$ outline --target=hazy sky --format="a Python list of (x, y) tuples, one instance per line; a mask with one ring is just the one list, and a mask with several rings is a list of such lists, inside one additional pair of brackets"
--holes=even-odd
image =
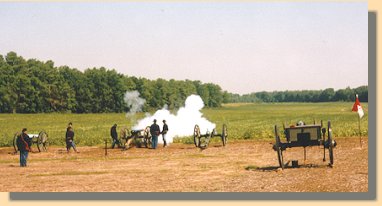
[(34, 58), (44, 61), (53, 60), (56, 66), (66, 65), (81, 70), (102, 66), (130, 76), (145, 77), (151, 79), (161, 78), (182, 80), (187, 79), (219, 84), (223, 90), (241, 94), (259, 91), (292, 90), (356, 87), (368, 84), (368, 30), (368, 17), (367, 2), (361, 3), (303, 3), (299, 2), (269, 3), (152, 3), (20, 3), (0, 2), (0, 54), (4, 55), (10, 51), (14, 51), (25, 58)]

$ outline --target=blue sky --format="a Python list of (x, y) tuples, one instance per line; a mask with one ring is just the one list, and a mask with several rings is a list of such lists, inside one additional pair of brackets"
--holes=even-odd
[(0, 54), (4, 55), (11, 50), (26, 58), (34, 58), (45, 61), (53, 60), (56, 66), (66, 65), (80, 70), (103, 66), (127, 75), (154, 79), (158, 78), (183, 80), (188, 79), (219, 84), (224, 90), (241, 94), (259, 91), (292, 90), (356, 87), (367, 84), (368, 67), (367, 24), (367, 2), (359, 3), (310, 2), (236, 3), (216, 3), (212, 2), (186, 3), (134, 3), (130, 2), (98, 3), (20, 3), (0, 2)]

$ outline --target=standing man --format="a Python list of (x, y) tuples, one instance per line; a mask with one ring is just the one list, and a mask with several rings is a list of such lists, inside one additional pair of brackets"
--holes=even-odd
[(114, 124), (111, 128), (110, 132), (112, 139), (113, 143), (112, 141), (112, 149), (114, 149), (116, 143), (118, 145), (118, 149), (120, 147), (120, 143), (118, 139), (117, 128), (116, 130), (117, 124)]
[(69, 127), (67, 128), (66, 137), (66, 144), (67, 152), (69, 153), (71, 147), (73, 147), (74, 151), (78, 153), (79, 153), (76, 148), (76, 146), (74, 142), (74, 133), (73, 128), (71, 123), (69, 123)]
[(16, 141), (18, 149), (20, 152), (20, 167), (26, 167), (27, 165), (27, 160), (29, 151), (31, 151), (31, 145), (32, 143), (30, 138), (28, 134), (27, 133), (27, 128), (23, 128), (22, 131), (22, 133), (18, 136)]
[(157, 119), (154, 119), (153, 123), (150, 127), (150, 133), (152, 137), (152, 148), (155, 149), (157, 148), (158, 139), (159, 133), (160, 135), (160, 130), (159, 125), (156, 124)]
[(163, 147), (167, 147), (166, 136), (166, 135), (168, 131), (168, 125), (166, 124), (166, 120), (163, 120), (163, 123), (162, 136), (164, 144)]
[[(72, 122), (70, 122), (69, 121), (68, 126), (66, 130), (65, 139), (67, 151), (68, 153), (71, 146), (71, 141), (69, 139), (68, 135), (72, 135), (69, 133), (68, 134), (69, 131), (72, 127)], [(73, 136), (74, 138), (74, 133)]]

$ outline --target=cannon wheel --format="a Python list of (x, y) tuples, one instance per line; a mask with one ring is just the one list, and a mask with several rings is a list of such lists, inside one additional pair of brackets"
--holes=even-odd
[(150, 132), (150, 126), (147, 126), (144, 131), (144, 143), (146, 148), (151, 148), (152, 146), (152, 138)]
[(13, 138), (13, 145), (15, 153), (19, 152), (18, 151), (17, 140), (17, 137), (21, 134), (18, 132), (16, 132)]
[(120, 137), (119, 139), (120, 145), (123, 149), (124, 148), (128, 147), (128, 145), (126, 145), (129, 133), (129, 129), (127, 127), (123, 127), (120, 131)]
[(330, 121), (328, 121), (328, 135), (329, 149), (330, 165), (331, 166), (333, 166), (334, 162), (334, 157), (333, 150), (334, 148), (332, 136), (332, 132), (331, 125)]
[(200, 129), (198, 125), (195, 125), (194, 130), (193, 136), (194, 138), (194, 143), (196, 147), (199, 147), (200, 145), (200, 139), (201, 135), (200, 133)]
[(227, 128), (225, 124), (223, 124), (222, 135), (221, 139), (222, 137), (223, 146), (225, 146), (227, 144), (228, 136)]
[(37, 143), (37, 145), (39, 152), (43, 151), (47, 151), (48, 141), (47, 143), (48, 135), (45, 131), (41, 131), (38, 136)]
[(280, 146), (280, 138), (278, 134), (277, 124), (276, 126), (275, 124), (275, 131), (276, 145), (275, 145), (278, 157), (279, 166), (283, 169), (284, 169), (283, 157), (282, 150)]

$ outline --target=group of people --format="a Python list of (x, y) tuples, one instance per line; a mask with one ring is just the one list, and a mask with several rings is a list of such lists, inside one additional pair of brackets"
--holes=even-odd
[[(167, 144), (166, 135), (169, 129), (168, 130), (168, 125), (166, 124), (166, 120), (163, 120), (163, 124), (162, 133), (160, 130), (160, 128), (158, 124), (156, 124), (157, 120), (155, 119), (154, 118), (154, 122), (150, 127), (150, 133), (152, 137), (152, 148), (155, 149), (157, 148), (158, 141), (158, 137), (161, 133), (163, 139), (163, 147), (167, 147)], [(110, 132), (110, 134), (112, 138), (112, 147), (114, 150), (115, 145), (118, 145), (118, 147), (121, 147), (121, 143), (118, 139), (117, 128), (116, 130), (117, 124), (115, 124), (111, 127)]]
[[(20, 167), (27, 167), (27, 162), (28, 156), (31, 151), (32, 140), (27, 133), (27, 128), (23, 128), (21, 134), (17, 136), (16, 143), (18, 149), (20, 153)], [(158, 124), (156, 124), (157, 120), (155, 118), (153, 123), (150, 127), (150, 133), (152, 137), (152, 148), (155, 149), (157, 148), (158, 140), (158, 135), (162, 135), (164, 145), (162, 146), (167, 147), (166, 135), (168, 131), (168, 125), (166, 124), (166, 120), (163, 120), (163, 127), (161, 132)], [(65, 136), (66, 146), (67, 153), (69, 153), (72, 147), (75, 152), (79, 153), (74, 142), (74, 133), (73, 126), (72, 122), (69, 122), (66, 132)], [(116, 130), (117, 124), (114, 124), (111, 128), (111, 136), (113, 140), (112, 147), (113, 149), (117, 145), (121, 148), (121, 144), (118, 139), (117, 128)]]
[[(23, 128), (21, 134), (17, 136), (16, 142), (17, 148), (20, 154), (20, 167), (26, 167), (27, 165), (27, 161), (29, 153), (29, 152), (33, 151), (31, 149), (32, 141), (30, 137), (27, 132), (27, 128)], [(73, 126), (71, 122), (68, 125), (66, 132), (65, 138), (66, 142), (66, 147), (68, 154), (70, 150), (70, 148), (73, 148), (75, 152), (79, 153), (74, 142), (74, 135)]]
[(150, 127), (150, 133), (152, 137), (152, 148), (155, 149), (157, 148), (158, 138), (158, 137), (161, 133), (163, 139), (163, 147), (167, 147), (166, 135), (168, 131), (168, 125), (166, 124), (166, 120), (163, 120), (163, 124), (162, 133), (160, 130), (160, 128), (158, 124), (156, 124), (157, 120), (155, 119), (154, 118), (153, 123)]

